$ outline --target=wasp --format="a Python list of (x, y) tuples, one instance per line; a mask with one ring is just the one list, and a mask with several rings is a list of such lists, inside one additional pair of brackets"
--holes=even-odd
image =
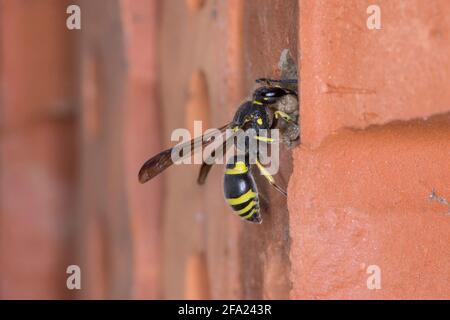
[[(297, 79), (284, 79), (278, 80), (262, 78), (255, 81), (260, 86), (255, 89), (251, 97), (240, 105), (231, 122), (218, 129), (223, 133), (230, 128), (235, 135), (253, 128), (255, 133), (252, 137), (260, 142), (269, 144), (275, 142), (271, 137), (259, 134), (263, 129), (268, 130), (290, 125), (298, 129), (296, 116), (292, 115), (281, 107), (279, 102), (286, 97), (294, 98), (298, 102)], [(252, 174), (252, 165), (250, 161), (250, 152), (244, 148), (243, 155), (231, 157), (226, 163), (223, 186), (225, 200), (235, 213), (244, 220), (255, 223), (262, 223), (260, 210), (258, 189)], [(145, 183), (169, 167), (174, 163), (171, 156), (173, 147), (161, 152), (144, 163), (139, 172), (138, 176), (140, 183)], [(276, 183), (274, 178), (261, 163), (256, 149), (256, 166), (259, 171), (274, 188), (283, 195), (287, 197), (287, 192)], [(211, 143), (212, 139), (204, 135), (177, 146), (180, 148), (189, 147), (192, 154), (198, 146), (205, 147)], [(203, 185), (213, 164), (209, 161), (203, 161), (197, 180), (198, 184)], [(235, 136), (226, 138), (224, 145)], [(217, 149), (212, 152), (211, 156), (215, 155)], [(298, 131), (294, 138), (298, 137)]]

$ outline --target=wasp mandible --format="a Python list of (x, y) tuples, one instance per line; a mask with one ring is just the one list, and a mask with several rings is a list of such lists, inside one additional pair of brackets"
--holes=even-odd
[[(288, 96), (298, 101), (297, 79), (284, 79), (278, 80), (262, 78), (255, 81), (259, 86), (254, 92), (250, 99), (241, 104), (234, 116), (233, 120), (219, 129), (222, 134), (229, 128), (236, 134), (252, 129), (257, 133), (253, 137), (258, 140), (269, 144), (275, 142), (271, 137), (257, 135), (263, 129), (268, 130), (281, 127), (286, 124), (295, 126), (297, 129), (295, 138), (299, 137), (296, 117), (281, 109), (278, 102)], [(248, 150), (243, 150), (244, 156), (235, 156), (227, 160), (224, 177), (224, 195), (227, 203), (237, 215), (246, 221), (257, 223), (262, 223), (260, 211), (258, 189), (251, 171), (251, 164)], [(169, 167), (174, 163), (172, 157), (172, 148), (161, 152), (144, 163), (139, 172), (139, 182), (145, 183)], [(287, 197), (287, 192), (277, 185), (274, 178), (261, 163), (256, 153), (256, 167), (269, 183), (280, 193)], [(180, 148), (190, 146), (191, 154), (199, 147), (205, 147), (213, 141), (204, 135), (178, 146)], [(205, 182), (207, 176), (213, 164), (204, 161), (201, 166), (197, 182), (201, 185)], [(226, 138), (224, 145), (235, 136)]]

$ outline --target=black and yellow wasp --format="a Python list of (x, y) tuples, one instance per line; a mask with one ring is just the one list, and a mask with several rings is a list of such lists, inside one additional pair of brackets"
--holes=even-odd
[[(232, 121), (219, 129), (222, 134), (229, 128), (236, 134), (252, 129), (256, 133), (253, 137), (260, 141), (268, 143), (274, 142), (272, 138), (258, 134), (262, 129), (269, 130), (279, 127), (280, 122), (291, 123), (295, 124), (295, 119), (277, 107), (277, 102), (284, 97), (289, 95), (295, 97), (297, 102), (297, 79), (287, 79), (277, 80), (261, 78), (255, 81), (261, 86), (254, 91), (251, 99), (244, 102), (238, 109)], [(227, 162), (224, 177), (224, 192), (225, 200), (242, 219), (255, 223), (261, 223), (258, 189), (251, 171), (251, 164), (248, 150), (242, 150), (244, 156), (233, 156)], [(172, 148), (161, 152), (144, 163), (139, 172), (139, 182), (145, 183), (166, 169), (174, 163), (171, 156)], [(262, 164), (256, 155), (255, 163), (260, 172), (275, 189), (287, 197), (287, 192), (276, 184), (274, 178)], [(176, 147), (182, 148), (186, 146), (190, 147), (191, 154), (197, 146), (205, 147), (213, 141), (204, 135)], [(211, 162), (204, 162), (201, 166), (197, 182), (203, 185), (212, 166)], [(227, 138), (224, 144), (230, 139), (235, 138), (232, 136)], [(191, 156), (186, 154), (182, 157)]]

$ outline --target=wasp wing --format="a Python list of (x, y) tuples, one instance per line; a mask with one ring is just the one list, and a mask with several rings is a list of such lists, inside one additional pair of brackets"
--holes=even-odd
[(230, 142), (236, 135), (236, 133), (234, 133), (228, 137), (223, 143), (222, 145), (218, 147), (212, 152), (207, 161), (203, 161), (202, 165), (201, 166), (198, 177), (197, 182), (199, 185), (203, 185), (205, 182), (208, 174), (214, 163), (212, 162), (216, 159), (215, 158), (219, 157), (218, 152), (222, 151), (222, 156), (224, 157), (227, 151), (230, 146)]
[[(139, 181), (140, 183), (144, 183), (150, 180), (169, 167), (174, 163), (172, 159), (172, 151), (175, 147), (181, 151), (180, 157), (181, 156), (180, 160), (185, 158), (189, 156), (199, 147), (203, 147), (211, 143), (214, 139), (210, 139), (215, 135), (211, 134), (207, 134), (196, 138), (183, 144), (179, 144), (174, 147), (163, 151), (155, 156), (146, 161), (141, 168), (138, 175)], [(230, 123), (218, 129), (223, 133), (226, 129), (230, 127)], [(189, 147), (190, 152), (184, 154), (183, 152), (184, 148)]]
[(214, 164), (210, 164), (203, 162), (200, 169), (198, 177), (197, 182), (199, 185), (203, 185), (205, 182), (208, 174), (213, 165)]

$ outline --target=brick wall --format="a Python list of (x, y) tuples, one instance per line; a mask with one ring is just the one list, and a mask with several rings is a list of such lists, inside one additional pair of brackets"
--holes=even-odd
[(159, 279), (160, 251), (161, 180), (141, 187), (137, 181), (137, 172), (146, 155), (160, 151), (160, 110), (157, 106), (155, 49), (157, 17), (155, 1), (85, 1), (81, 3), (84, 26), (79, 36), (80, 104), (80, 136), (82, 147), (80, 151), (80, 222), (78, 226), (77, 251), (80, 262), (86, 271), (86, 289), (81, 292), (81, 298), (160, 298), (160, 283)]
[[(292, 298), (448, 298), (450, 287), (448, 246), (450, 222), (446, 206), (429, 200), (429, 195), (434, 188), (442, 195), (450, 196), (449, 174), (450, 142), (450, 93), (446, 84), (450, 79), (449, 32), (450, 20), (446, 13), (450, 9), (448, 1), (376, 1), (381, 10), (381, 30), (367, 30), (365, 13), (370, 1), (300, 1), (300, 30), (302, 101), (302, 146), (293, 152), (294, 170), (289, 183), (289, 210), (291, 245), (290, 256), (291, 262)], [(367, 290), (367, 268), (371, 265), (379, 266), (381, 273), (381, 290)]]
[[(160, 298), (159, 271), (161, 180), (145, 186), (137, 184), (137, 172), (144, 157), (160, 149), (160, 121), (157, 109), (155, 41), (156, 33), (156, 1), (79, 1), (82, 15), (82, 30), (69, 31), (66, 27), (68, 1), (53, 0), (25, 1), (0, 1), (1, 61), (1, 164), (1, 209), (0, 294), (3, 298)], [(82, 275), (82, 291), (69, 291), (66, 287), (66, 267), (72, 264), (80, 265)]]
[[(0, 298), (309, 298), (449, 298), (448, 206), (428, 198), (433, 188), (441, 196), (450, 198), (448, 161), (450, 153), (450, 94), (446, 84), (450, 73), (448, 1), (376, 1), (381, 10), (381, 30), (369, 30), (366, 26), (368, 1), (259, 0), (255, 1), (108, 0), (76, 1), (82, 11), (82, 30), (68, 31), (65, 26), (67, 2), (56, 0), (0, 0)], [(257, 176), (260, 191), (269, 202), (262, 226), (245, 224), (231, 214), (222, 197), (222, 167), (213, 168), (204, 187), (195, 184), (199, 166), (176, 166), (143, 186), (137, 182), (137, 172), (144, 159), (171, 145), (170, 134), (174, 128), (192, 128), (193, 120), (202, 120), (204, 127), (219, 127), (230, 120), (239, 104), (251, 91), (256, 77), (279, 77), (277, 64), (282, 50), (288, 48), (300, 68), (302, 145), (292, 151), (282, 150), (279, 183), (288, 187), (288, 202)], [(82, 267), (82, 291), (66, 290), (66, 268), (71, 263)], [(370, 266), (378, 266), (381, 273), (381, 290), (367, 289)]]
[(65, 10), (64, 1), (0, 1), (0, 74), (1, 80), (0, 105), (0, 298), (53, 298), (70, 297), (70, 293), (65, 289), (65, 266), (70, 264), (70, 252), (73, 248), (71, 242), (76, 186), (73, 182), (78, 178), (75, 172), (77, 160), (75, 152), (76, 138), (75, 94), (74, 90), (73, 39), (66, 28), (60, 27), (65, 25)]

